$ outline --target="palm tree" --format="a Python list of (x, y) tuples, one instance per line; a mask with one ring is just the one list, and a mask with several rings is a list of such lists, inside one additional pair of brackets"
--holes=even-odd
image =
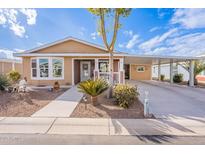
[(97, 99), (98, 96), (108, 89), (109, 85), (108, 85), (107, 81), (103, 80), (104, 79), (100, 79), (92, 80), (90, 79), (79, 83), (78, 87), (79, 91), (80, 92), (81, 92), (90, 96), (91, 96), (91, 101), (93, 105), (97, 105), (98, 104)]

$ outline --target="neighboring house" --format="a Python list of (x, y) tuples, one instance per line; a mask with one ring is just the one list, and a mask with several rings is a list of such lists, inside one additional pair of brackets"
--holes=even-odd
[(20, 60), (12, 59), (0, 59), (0, 74), (6, 75), (8, 73), (13, 70), (15, 70), (19, 72), (21, 75), (22, 73), (22, 62)]
[[(174, 74), (183, 74), (183, 79), (184, 81), (188, 81), (189, 79), (189, 72), (180, 65), (178, 65), (175, 63), (174, 62), (173, 73)], [(161, 66), (161, 74), (164, 75), (165, 75), (165, 80), (170, 80), (170, 65), (168, 64), (164, 64), (162, 65)], [(152, 65), (152, 78), (158, 78), (158, 65), (154, 65), (153, 67)]]
[[(173, 72), (175, 74), (183, 74), (183, 79), (184, 81), (188, 81), (189, 79), (189, 72), (184, 68), (180, 65), (176, 63), (174, 63)], [(165, 75), (165, 80), (169, 80), (170, 78), (170, 65), (168, 64), (164, 64), (162, 65), (161, 66), (161, 74)], [(152, 78), (157, 78), (158, 76), (158, 65), (154, 65), (153, 67), (152, 65)], [(200, 82), (205, 82), (205, 71), (203, 71), (198, 75), (196, 77), (199, 83)], [(203, 56), (199, 56), (200, 58), (205, 59), (205, 57)]]
[[(18, 57), (22, 57), (23, 63), (23, 76), (27, 77), (29, 84), (36, 85), (52, 85), (56, 81), (63, 85), (74, 85), (84, 80), (92, 78), (100, 78), (109, 79), (109, 54), (104, 47), (91, 43), (71, 37), (70, 37), (33, 49), (20, 53), (13, 54)], [(167, 63), (171, 60), (174, 60), (178, 62), (188, 60), (192, 61), (199, 58), (191, 57), (170, 57), (139, 55), (132, 55), (125, 53), (115, 51), (114, 54), (113, 68), (114, 74), (114, 83), (124, 83), (125, 79), (138, 80), (152, 80), (152, 65), (157, 64), (159, 59), (162, 63)]]

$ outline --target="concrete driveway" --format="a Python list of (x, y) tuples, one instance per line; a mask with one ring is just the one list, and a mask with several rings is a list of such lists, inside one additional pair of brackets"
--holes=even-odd
[(149, 94), (150, 112), (154, 114), (156, 118), (164, 118), (183, 117), (192, 119), (196, 119), (205, 118), (205, 89), (193, 88), (185, 86), (173, 85), (156, 81), (128, 81), (129, 83), (138, 85), (139, 90), (140, 94), (140, 100), (143, 101), (145, 96), (144, 92), (148, 90)]

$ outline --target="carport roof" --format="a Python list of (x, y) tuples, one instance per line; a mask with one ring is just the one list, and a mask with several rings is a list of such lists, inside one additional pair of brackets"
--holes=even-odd
[(189, 60), (199, 60), (203, 58), (201, 57), (184, 56), (176, 56), (154, 55), (140, 55), (128, 54), (123, 55), (125, 56), (125, 64), (150, 64), (155, 65), (159, 63), (159, 59), (161, 64), (167, 64), (171, 62), (169, 61), (178, 62), (183, 62)]

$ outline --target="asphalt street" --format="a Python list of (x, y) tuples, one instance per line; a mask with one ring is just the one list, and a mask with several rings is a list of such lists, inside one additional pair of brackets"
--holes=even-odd
[(44, 134), (46, 135), (38, 134), (0, 134), (0, 144), (3, 145), (15, 145), (13, 144), (22, 145), (46, 145), (44, 144), (52, 145), (56, 144), (57, 145), (94, 145), (118, 145), (116, 144), (125, 145), (140, 145), (161, 144), (172, 144), (177, 145), (186, 144), (191, 145), (193, 144), (198, 145), (196, 144), (204, 145), (205, 143), (205, 136), (195, 137), (197, 136), (191, 137), (193, 136), (111, 136), (95, 135), (97, 136), (91, 135), (52, 135)]

